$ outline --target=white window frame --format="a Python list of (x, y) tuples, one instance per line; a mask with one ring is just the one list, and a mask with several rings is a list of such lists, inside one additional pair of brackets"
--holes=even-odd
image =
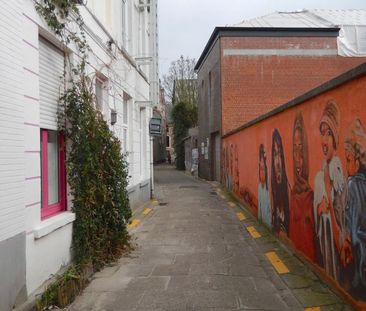
[[(99, 111), (104, 115), (105, 115), (106, 108), (109, 108), (108, 102), (109, 96), (107, 89), (108, 89), (108, 80), (105, 76), (100, 73), (97, 73), (95, 79), (95, 83), (94, 88), (95, 92), (96, 102), (95, 108)], [(97, 84), (100, 83), (101, 87), (101, 96), (100, 100), (98, 97), (97, 90)]]
[(146, 117), (147, 112), (146, 107), (140, 107), (139, 112), (139, 121), (140, 141), (140, 171), (141, 181), (143, 181), (146, 177), (147, 163), (146, 165), (147, 159), (147, 145), (146, 134), (147, 130)]
[(130, 111), (131, 107), (130, 102), (131, 104), (131, 98), (128, 94), (124, 92), (122, 98), (122, 149), (125, 154), (128, 154), (130, 151), (129, 144), (130, 138), (129, 140), (130, 132), (129, 134), (130, 124)]

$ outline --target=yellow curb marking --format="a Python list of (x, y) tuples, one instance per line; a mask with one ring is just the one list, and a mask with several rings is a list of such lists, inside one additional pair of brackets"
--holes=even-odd
[(223, 191), (219, 188), (214, 189), (218, 192), (219, 192)]
[(221, 199), (225, 199), (224, 200), (226, 199), (224, 195), (220, 194)]
[(241, 212), (237, 212), (239, 213), (236, 213), (238, 219), (241, 221), (246, 219), (246, 216)]
[(289, 273), (289, 269), (286, 266), (279, 258), (275, 252), (270, 252), (266, 253), (266, 256), (271, 263), (279, 274)]
[(136, 227), (140, 222), (141, 221), (137, 219), (133, 219), (129, 225), (128, 223), (128, 229), (130, 229)]
[(153, 201), (152, 199), (152, 204), (154, 205), (158, 205), (159, 204), (158, 200), (154, 199)]
[(149, 214), (152, 210), (151, 208), (145, 208), (143, 212), (143, 215), (145, 215)]
[(231, 207), (236, 207), (236, 204), (234, 202), (230, 202), (227, 204)]
[(305, 308), (304, 311), (321, 311), (321, 308), (319, 307), (308, 307), (310, 308)]
[(246, 228), (250, 235), (254, 238), (260, 238), (261, 236), (261, 234), (252, 226), (250, 226)]

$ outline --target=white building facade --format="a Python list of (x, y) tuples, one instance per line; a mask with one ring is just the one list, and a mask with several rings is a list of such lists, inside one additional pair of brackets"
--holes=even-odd
[[(72, 202), (67, 197), (67, 182), (64, 170), (64, 155), (59, 147), (64, 142), (57, 130), (58, 99), (66, 83), (62, 77), (66, 57), (77, 63), (78, 56), (72, 46), (66, 49), (35, 10), (35, 2), (31, 0), (0, 1), (0, 296), (0, 310), (11, 310), (15, 304), (19, 305), (71, 260), (70, 250), (72, 235), (72, 226), (75, 216), (72, 212)], [(158, 75), (157, 50), (157, 0), (90, 0), (79, 8), (85, 24), (84, 29), (90, 49), (87, 71), (94, 84), (97, 106), (120, 141), (127, 160), (130, 179), (128, 190), (132, 207), (150, 199), (152, 173), (151, 166), (152, 146), (149, 134), (149, 121), (152, 115), (152, 108), (158, 101), (154, 88), (154, 77)], [(117, 122), (111, 125), (111, 114), (117, 113)]]

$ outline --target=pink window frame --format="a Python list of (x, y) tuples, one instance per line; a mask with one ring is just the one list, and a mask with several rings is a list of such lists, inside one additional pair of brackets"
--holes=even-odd
[(59, 178), (59, 202), (49, 205), (48, 202), (48, 134), (49, 130), (43, 129), (41, 131), (42, 138), (41, 143), (41, 149), (42, 181), (42, 201), (41, 216), (41, 220), (45, 219), (60, 213), (66, 210), (66, 182), (65, 159), (65, 139), (63, 134), (61, 133), (58, 134), (58, 148)]

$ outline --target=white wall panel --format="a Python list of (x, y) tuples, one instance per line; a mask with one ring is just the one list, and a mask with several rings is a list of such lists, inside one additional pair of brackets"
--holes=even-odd
[(0, 241), (10, 238), (24, 231), (25, 227), (24, 192), (24, 120), (22, 88), (23, 83), (22, 52), (22, 28), (21, 1), (15, 0), (10, 3), (6, 1), (0, 1), (0, 116), (0, 223)]
[(23, 79), (22, 83), (23, 89), (23, 95), (25, 95), (35, 99), (39, 99), (39, 78), (36, 74), (25, 69), (23, 71)]
[(25, 166), (25, 176), (26, 180), (28, 178), (39, 176), (41, 175), (40, 160), (40, 154), (38, 153), (26, 153), (25, 156), (25, 161), (26, 159)]
[(36, 124), (40, 124), (39, 105), (39, 101), (31, 98), (25, 97), (23, 98), (24, 106), (24, 122), (27, 123)]
[(24, 127), (25, 145), (25, 151), (40, 151), (40, 128), (38, 127), (25, 125)]
[(41, 179), (31, 179), (25, 181), (25, 198), (26, 204), (24, 205), (28, 205), (36, 203), (41, 201)]

